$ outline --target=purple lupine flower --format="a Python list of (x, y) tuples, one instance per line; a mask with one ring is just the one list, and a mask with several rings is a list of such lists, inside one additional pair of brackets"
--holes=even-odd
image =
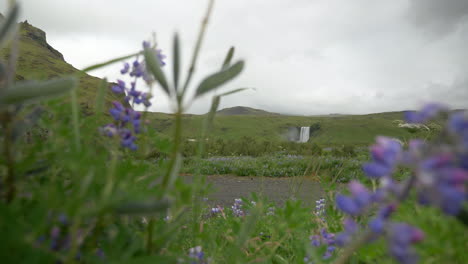
[(315, 247), (319, 247), (321, 245), (320, 240), (320, 236), (318, 235), (312, 235), (314, 236), (310, 236), (311, 244)]
[(135, 60), (132, 64), (132, 69), (129, 74), (131, 77), (135, 77), (137, 78), (142, 77), (145, 71), (144, 65), (137, 60)]
[(354, 199), (351, 198), (340, 194), (336, 196), (336, 204), (339, 209), (346, 213), (350, 215), (357, 215), (361, 213), (361, 209), (357, 204)]
[(424, 234), (418, 229), (407, 224), (403, 223), (394, 223), (391, 227), (389, 234), (389, 250), (391, 255), (397, 260), (401, 263), (408, 264), (416, 263), (418, 259), (416, 254), (412, 248), (409, 246), (420, 241), (424, 238)]
[(129, 63), (124, 63), (124, 65), (123, 70), (122, 68), (120, 72), (122, 75), (128, 73), (130, 68), (130, 67)]
[[(121, 146), (132, 150), (136, 150), (137, 146), (135, 143), (136, 138), (131, 131), (132, 130), (134, 134), (138, 134), (142, 132), (140, 113), (135, 111), (131, 108), (126, 108), (120, 102), (115, 101), (112, 108), (109, 109), (109, 113), (115, 121), (114, 124), (109, 124), (100, 128), (100, 132), (110, 137), (119, 135), (121, 139)], [(129, 104), (142, 104), (146, 107), (151, 107), (151, 101), (150, 103), (151, 93), (145, 93), (136, 89), (136, 83), (138, 78), (142, 78), (147, 82), (153, 77), (147, 71), (145, 61), (140, 61), (136, 58), (131, 64), (125, 62), (120, 72), (123, 76), (127, 74), (135, 79), (130, 84), (130, 88), (127, 88), (126, 83), (121, 80), (117, 80), (117, 84), (112, 86), (111, 89), (114, 93), (125, 94), (124, 100)], [(165, 57), (159, 49), (152, 48), (150, 43), (145, 41), (143, 44), (143, 49), (150, 49), (163, 67), (165, 65), (164, 61)]]
[(369, 228), (375, 233), (379, 233), (383, 232), (384, 227), (385, 223), (385, 219), (382, 219), (384, 218), (378, 216), (378, 217), (375, 218), (369, 221)]
[(214, 214), (218, 214), (222, 212), (223, 210), (223, 208), (218, 206), (219, 207), (215, 207), (211, 208), (211, 213)]
[(132, 135), (131, 131), (127, 129), (123, 129), (121, 132), (121, 139), (122, 137), (121, 145), (132, 150), (136, 150), (137, 148), (136, 144), (134, 142), (136, 138)]
[(126, 109), (121, 103), (117, 101), (113, 101), (112, 104), (115, 106), (109, 110), (109, 112), (113, 118), (117, 121), (121, 120), (122, 116)]
[(205, 254), (204, 253), (201, 246), (197, 246), (193, 248), (190, 248), (189, 251), (189, 255), (188, 255), (192, 260), (191, 264), (202, 264), (207, 263), (204, 259)]
[(108, 124), (100, 128), (101, 133), (105, 134), (106, 136), (111, 137), (116, 136), (114, 135), (118, 134), (118, 131), (115, 125), (113, 124)]
[(66, 214), (62, 213), (60, 213), (58, 217), (57, 218), (57, 219), (59, 222), (60, 223), (63, 225), (68, 225), (68, 218)]
[(322, 246), (320, 245), (324, 245), (328, 246), (326, 251), (322, 257), (323, 259), (327, 259), (331, 257), (335, 249), (334, 245), (336, 244), (335, 236), (336, 235), (332, 233), (328, 233), (326, 229), (322, 228), (320, 232), (320, 235), (313, 235), (309, 237), (312, 246), (317, 247)]
[(118, 94), (125, 93), (126, 85), (124, 81), (120, 80), (118, 80), (117, 83), (117, 85), (113, 85), (111, 88), (113, 92)]
[(374, 162), (367, 163), (363, 165), (363, 171), (371, 178), (379, 178), (383, 176), (389, 176), (393, 171), (402, 154), (401, 155), (402, 150), (399, 142), (390, 138), (382, 137), (377, 137), (377, 143), (371, 147), (371, 154)]
[(421, 111), (411, 111), (405, 112), (405, 120), (409, 123), (423, 123), (435, 117), (439, 112), (444, 111), (448, 109), (447, 107), (441, 104), (435, 103), (429, 103), (423, 107)]
[(161, 66), (165, 66), (166, 64), (164, 60), (165, 58), (166, 60), (166, 55), (163, 54), (161, 49), (157, 49), (156, 51), (158, 60), (161, 64)]
[(455, 134), (455, 135), (460, 138), (462, 143), (465, 148), (468, 148), (468, 111), (463, 111), (455, 113), (450, 117), (450, 119), (448, 125), (449, 131)]
[(50, 233), (50, 237), (53, 239), (58, 239), (60, 235), (60, 228), (56, 226), (55, 226), (51, 229)]
[(153, 104), (149, 101), (152, 97), (153, 96), (149, 93), (144, 93), (140, 96), (142, 97), (142, 102), (145, 107), (149, 107)]
[(235, 199), (234, 203), (231, 207), (232, 213), (233, 211), (234, 216), (240, 217), (245, 215), (244, 211), (242, 209), (242, 200), (240, 199)]
[(97, 248), (96, 251), (96, 255), (102, 260), (106, 258), (105, 252), (101, 249), (103, 248)]
[(322, 198), (316, 201), (315, 214), (320, 217), (324, 222), (325, 220), (324, 216), (325, 214), (325, 199)]
[(351, 181), (349, 185), (350, 190), (352, 195), (351, 197), (339, 194), (336, 198), (336, 203), (339, 209), (348, 214), (353, 216), (361, 214), (365, 208), (367, 208), (370, 203), (373, 202), (372, 199), (374, 197), (371, 192), (366, 189), (363, 185), (356, 181)]
[(342, 246), (347, 245), (351, 240), (353, 235), (358, 232), (359, 228), (358, 224), (353, 220), (349, 218), (345, 218), (343, 223), (344, 227), (344, 231), (336, 235), (335, 241), (337, 245)]
[(266, 215), (271, 216), (271, 215), (275, 215), (275, 207), (269, 207), (267, 212)]
[[(366, 164), (363, 168), (368, 176), (381, 179), (381, 187), (369, 196), (364, 186), (358, 184), (350, 185), (351, 196), (337, 195), (337, 206), (346, 213), (352, 215), (360, 215), (363, 211), (363, 205), (373, 203), (378, 205), (380, 209), (376, 216), (366, 223), (370, 230), (374, 232), (373, 238), (383, 234), (388, 240), (390, 254), (401, 263), (413, 263), (417, 262), (417, 256), (410, 246), (424, 238), (423, 233), (418, 229), (403, 223), (393, 223), (388, 220), (398, 204), (408, 197), (410, 188), (416, 189), (420, 203), (438, 207), (447, 215), (457, 215), (462, 209), (468, 198), (467, 190), (468, 176), (468, 114), (459, 112), (451, 115), (446, 129), (433, 145), (421, 140), (411, 140), (407, 151), (402, 151), (401, 146), (388, 139), (383, 138), (377, 139), (378, 143), (371, 148), (373, 162)], [(424, 122), (435, 116), (441, 111), (447, 111), (446, 107), (436, 104), (432, 104), (423, 108), (422, 112), (407, 113), (408, 121), (413, 122)], [(398, 165), (404, 165), (412, 170), (411, 178), (401, 184), (394, 181), (390, 176)], [(351, 236), (355, 231), (345, 223), (345, 230), (336, 236), (336, 244), (342, 246), (348, 244), (351, 240)], [(392, 196), (396, 198), (395, 204), (389, 203)]]
[(328, 259), (333, 255), (331, 254), (335, 251), (335, 247), (333, 246), (328, 246), (325, 253), (324, 254), (322, 258), (324, 259)]

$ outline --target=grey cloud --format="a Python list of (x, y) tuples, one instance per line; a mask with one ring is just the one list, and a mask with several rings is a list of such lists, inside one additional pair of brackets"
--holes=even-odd
[(468, 1), (464, 0), (411, 0), (408, 12), (409, 19), (416, 25), (424, 30), (440, 36), (444, 36), (456, 30), (465, 23), (467, 22), (468, 16)]
[[(217, 0), (214, 13), (208, 28), (193, 85), (205, 75), (217, 70), (228, 48), (232, 45), (236, 45), (236, 58), (246, 59), (246, 69), (238, 78), (221, 89), (226, 90), (242, 87), (253, 87), (257, 89), (223, 98), (221, 107), (243, 105), (272, 111), (303, 115), (335, 113), (350, 113), (357, 114), (418, 108), (423, 102), (440, 98), (455, 106), (465, 104), (468, 75), (468, 53), (465, 46), (468, 40), (466, 1), (410, 0), (377, 1), (373, 0)], [(79, 68), (120, 55), (135, 51), (154, 29), (157, 33), (159, 45), (168, 56), (168, 73), (171, 67), (171, 41), (174, 30), (181, 32), (183, 65), (187, 69), (197, 32), (207, 1), (167, 0), (66, 0), (26, 0), (22, 16), (47, 32), (50, 44), (62, 52), (67, 60)], [(153, 111), (170, 111), (170, 106), (163, 94), (157, 91)], [(188, 110), (193, 113), (206, 113), (210, 103), (210, 97), (206, 96)], [(113, 80), (118, 78), (119, 65), (93, 72), (96, 76), (106, 76)], [(437, 41), (426, 37), (427, 32), (437, 37)], [(0, 0), (0, 12), (4, 2)]]

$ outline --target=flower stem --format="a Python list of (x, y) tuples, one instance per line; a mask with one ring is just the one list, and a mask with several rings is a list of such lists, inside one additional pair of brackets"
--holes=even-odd
[(155, 219), (151, 218), (148, 223), (147, 230), (147, 235), (146, 248), (148, 256), (150, 253), (151, 255), (152, 247), (153, 234), (154, 226), (154, 220)]
[(15, 182), (14, 169), (14, 160), (12, 152), (12, 133), (11, 120), (11, 116), (9, 112), (4, 112), (4, 116), (2, 119), (3, 126), (5, 130), (4, 139), (4, 146), (3, 153), (6, 161), (7, 171), (7, 175), (5, 179), (5, 185), (7, 189), (5, 198), (7, 203), (10, 203), (14, 199), (16, 192)]
[(190, 67), (188, 73), (187, 78), (184, 84), (181, 96), (182, 97), (184, 96), (196, 68), (196, 64), (201, 47), (202, 43), (211, 14), (213, 8), (214, 2), (214, 0), (209, 0), (208, 8), (207, 9), (206, 14), (202, 22), (198, 37), (192, 58)]

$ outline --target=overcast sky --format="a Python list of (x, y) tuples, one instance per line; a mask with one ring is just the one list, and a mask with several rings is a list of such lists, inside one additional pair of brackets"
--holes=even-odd
[[(206, 74), (218, 70), (228, 48), (232, 45), (236, 46), (236, 57), (246, 59), (246, 67), (240, 77), (223, 87), (224, 91), (241, 87), (252, 87), (256, 89), (227, 97), (222, 100), (221, 107), (247, 106), (275, 112), (304, 115), (338, 113), (354, 114), (415, 109), (425, 102), (441, 101), (455, 108), (468, 108), (468, 0), (234, 0), (216, 0), (211, 22), (208, 28), (194, 85)], [(141, 48), (141, 41), (150, 38), (152, 31), (156, 32), (159, 46), (168, 55), (166, 72), (170, 74), (172, 32), (179, 31), (182, 40), (184, 65), (186, 69), (208, 0), (23, 0), (22, 18), (45, 31), (50, 44), (64, 54), (65, 60), (78, 68), (136, 51)], [(96, 76), (117, 79), (121, 64), (91, 73)], [(166, 98), (159, 91), (155, 97), (153, 111), (170, 111)], [(190, 113), (204, 113), (209, 109), (209, 95), (190, 108)], [(5, 13), (5, 1), (0, 1), (0, 12)]]

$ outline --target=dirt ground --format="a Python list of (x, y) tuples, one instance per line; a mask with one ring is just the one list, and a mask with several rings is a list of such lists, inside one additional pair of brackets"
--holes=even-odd
[[(301, 177), (283, 177), (285, 178), (261, 177), (257, 176), (253, 177), (243, 177), (227, 175), (211, 175), (207, 177), (207, 182), (213, 185), (213, 191), (208, 197), (208, 203), (214, 205), (229, 206), (233, 203), (235, 198), (240, 198), (242, 197), (249, 198), (252, 192), (265, 197), (270, 201), (275, 203), (280, 207), (286, 199), (291, 198), (301, 199), (307, 205), (315, 205), (315, 201), (325, 194), (321, 189), (320, 184), (309, 179)], [(184, 175), (183, 177), (189, 181), (192, 181), (192, 176), (188, 175)]]

